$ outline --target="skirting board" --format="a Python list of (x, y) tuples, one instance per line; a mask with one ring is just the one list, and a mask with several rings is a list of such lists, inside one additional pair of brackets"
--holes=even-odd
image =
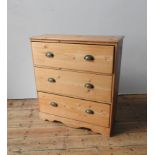
[(99, 126), (94, 125), (84, 122), (79, 121), (66, 118), (57, 116), (55, 115), (48, 114), (41, 112), (39, 112), (40, 117), (42, 120), (55, 121), (59, 121), (63, 123), (67, 126), (75, 128), (86, 128), (90, 129), (95, 133), (99, 133), (106, 136), (110, 136), (111, 135), (110, 132), (110, 128), (106, 128)]

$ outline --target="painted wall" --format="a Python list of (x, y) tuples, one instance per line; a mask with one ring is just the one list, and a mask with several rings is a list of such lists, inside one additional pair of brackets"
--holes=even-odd
[(107, 0), (109, 1), (103, 0), (8, 0), (8, 98), (36, 98), (36, 93), (35, 82), (33, 73), (31, 49), (29, 39), (32, 35), (49, 34), (71, 34), (104, 35), (123, 35), (125, 36), (123, 48), (119, 93), (124, 94), (146, 93), (147, 78), (146, 62), (147, 47), (146, 42), (146, 0)]

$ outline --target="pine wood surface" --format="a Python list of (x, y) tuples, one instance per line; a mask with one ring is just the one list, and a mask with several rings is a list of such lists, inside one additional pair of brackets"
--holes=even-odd
[[(100, 126), (109, 127), (109, 121), (110, 105), (108, 104), (99, 103), (83, 100), (76, 99), (67, 97), (60, 96), (52, 94), (42, 93), (43, 92), (38, 92), (39, 101), (40, 107), (40, 111), (47, 114), (58, 116), (60, 116), (60, 122), (62, 117), (63, 120), (63, 117), (66, 118), (78, 121), (89, 123)], [(93, 110), (94, 114), (89, 114), (85, 112), (87, 108), (88, 109)], [(51, 106), (51, 102), (53, 102), (57, 104), (57, 107), (55, 107)], [(76, 124), (75, 125), (80, 127), (79, 122)]]
[[(116, 108), (116, 97), (118, 89), (119, 76), (120, 64), (120, 60), (122, 51), (122, 47), (123, 37), (119, 36), (90, 36), (68, 35), (42, 35), (40, 36), (32, 37), (31, 40), (35, 70), (36, 81), (37, 85), (37, 91), (40, 92), (53, 93), (56, 95), (60, 95), (69, 97), (82, 99), (104, 103), (111, 103), (109, 114), (110, 114), (108, 126), (105, 126), (105, 129), (92, 127), (91, 129), (95, 132), (101, 131), (102, 135), (105, 131), (108, 131), (104, 133), (110, 136), (112, 134), (113, 126), (113, 121), (115, 118)], [(47, 120), (54, 120), (61, 121), (73, 127), (73, 126), (78, 127), (79, 122), (72, 119), (68, 120), (60, 116), (59, 117), (52, 113), (47, 115), (47, 114), (40, 112), (41, 119)], [(47, 83), (47, 76), (54, 76), (54, 83), (52, 84)], [(80, 126), (91, 128), (88, 122), (82, 123), (80, 121)], [(85, 81), (87, 85), (94, 89), (83, 89)], [(103, 81), (101, 83), (97, 81)], [(87, 54), (87, 58), (85, 57)]]
[[(35, 67), (36, 82), (37, 88), (38, 91), (51, 93), (58, 94), (66, 96), (73, 97), (90, 100), (93, 101), (109, 103), (111, 103), (112, 85), (112, 76), (97, 75), (93, 74), (85, 73), (81, 73), (68, 71), (64, 71), (58, 70), (41, 68)], [(86, 85), (84, 84), (89, 83), (93, 84), (94, 88), (93, 89), (89, 89), (84, 86)], [(55, 80), (55, 82), (54, 83), (50, 83), (48, 80), (48, 78), (54, 78)]]
[[(113, 70), (113, 60), (114, 50), (114, 46), (109, 46), (89, 45), (74, 44), (52, 43), (32, 42), (32, 47), (34, 63), (35, 66), (43, 66), (60, 68), (64, 68), (77, 70), (90, 71), (94, 72), (107, 73), (111, 74)], [(93, 61), (87, 61), (83, 58), (87, 55), (91, 55), (95, 58), (94, 59)], [(52, 52), (54, 55), (54, 57), (47, 57), (46, 54), (48, 52)]]
[(120, 42), (124, 37), (122, 36), (102, 36), (88, 35), (82, 36), (84, 35), (68, 35), (52, 34), (54, 35), (50, 34), (46, 34), (46, 35), (35, 36), (31, 37), (31, 41), (36, 42), (55, 42), (72, 43), (78, 43), (83, 44), (81, 43), (88, 44), (86, 43), (91, 44), (89, 43), (94, 44), (112, 44)]
[(93, 133), (92, 131), (85, 129), (78, 129), (67, 127), (59, 122), (52, 122), (44, 121), (40, 120), (39, 115), (38, 105), (36, 99), (14, 100), (8, 100), (8, 155), (72, 155), (146, 155), (146, 128), (147, 124), (146, 111), (147, 107), (146, 100), (146, 95), (120, 95), (118, 98), (116, 121), (114, 128), (114, 132), (113, 137), (108, 137), (98, 134)]
[(110, 131), (109, 127), (105, 127), (90, 123), (85, 122), (80, 120), (80, 121), (76, 119), (76, 120), (69, 118), (69, 119), (65, 117), (61, 117), (56, 115), (44, 113), (40, 112), (40, 117), (41, 119), (47, 121), (45, 120), (52, 121), (59, 121), (65, 124), (66, 126), (74, 128), (85, 128), (91, 130), (95, 133), (99, 133), (105, 135), (105, 136), (109, 136), (110, 135)]

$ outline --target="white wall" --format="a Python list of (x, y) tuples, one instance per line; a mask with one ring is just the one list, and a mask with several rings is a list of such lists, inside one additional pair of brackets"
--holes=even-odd
[(146, 93), (146, 28), (146, 0), (133, 0), (135, 1), (127, 0), (8, 0), (8, 98), (36, 98), (36, 92), (33, 71), (31, 49), (29, 39), (32, 35), (45, 34), (77, 34), (100, 35), (125, 35), (123, 50), (119, 93)]

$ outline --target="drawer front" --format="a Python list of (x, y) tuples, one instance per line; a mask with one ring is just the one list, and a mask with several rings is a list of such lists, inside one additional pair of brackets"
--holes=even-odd
[(45, 66), (52, 67), (63, 68), (79, 70), (96, 72), (105, 73), (112, 73), (113, 71), (113, 63), (114, 47), (112, 46), (87, 45), (73, 44), (53, 43), (48, 43), (32, 42), (33, 56), (35, 65)]
[(111, 103), (111, 98), (112, 76), (108, 76), (98, 75), (87, 73), (81, 73), (69, 71), (56, 70), (52, 69), (39, 68), (35, 67), (36, 80), (37, 88), (38, 91), (46, 92), (63, 95), (84, 99), (101, 102)]
[(89, 123), (96, 125), (102, 126), (109, 127), (109, 121), (110, 105), (106, 104), (102, 104), (83, 100), (70, 98), (68, 97), (64, 97), (56, 95), (43, 93), (39, 92), (38, 94), (39, 98), (40, 111), (46, 113), (55, 115), (63, 117), (81, 121)]

